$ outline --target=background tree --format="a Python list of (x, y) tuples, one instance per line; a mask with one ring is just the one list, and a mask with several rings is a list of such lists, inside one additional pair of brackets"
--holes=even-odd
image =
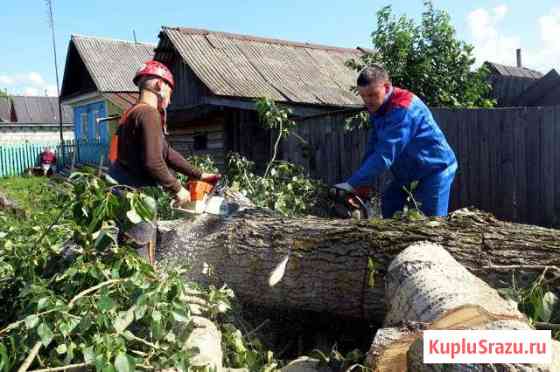
[(366, 65), (374, 63), (381, 64), (388, 70), (394, 85), (411, 90), (430, 106), (463, 107), (492, 107), (495, 103), (490, 98), (490, 86), (487, 81), (488, 71), (483, 67), (474, 70), (473, 46), (457, 39), (456, 33), (449, 16), (445, 11), (434, 9), (432, 1), (426, 0), (420, 24), (404, 15), (398, 17), (393, 14), (390, 6), (386, 6), (377, 12), (377, 28), (371, 35), (375, 52), (364, 55), (361, 59), (348, 61), (347, 66), (359, 70)]

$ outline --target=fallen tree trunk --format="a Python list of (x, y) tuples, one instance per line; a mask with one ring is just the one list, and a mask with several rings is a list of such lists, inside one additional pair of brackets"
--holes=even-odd
[[(287, 218), (262, 209), (247, 209), (226, 218), (204, 215), (193, 222), (184, 222), (173, 228), (162, 228), (157, 259), (160, 265), (190, 264), (189, 280), (207, 281), (202, 272), (209, 269), (218, 281), (227, 283), (242, 301), (265, 306), (327, 312), (348, 317), (362, 318), (380, 322), (385, 314), (383, 279), (388, 265), (396, 255), (408, 246), (419, 241), (428, 241), (441, 244), (465, 267), (495, 288), (511, 286), (511, 270), (517, 267), (517, 279), (530, 278), (547, 266), (560, 266), (560, 230), (503, 222), (486, 213), (459, 210), (445, 219), (407, 220), (377, 219), (369, 221), (334, 220), (313, 217)], [(269, 287), (268, 280), (271, 272), (284, 258), (289, 254), (284, 277), (275, 287)]]
[[(445, 330), (475, 329), (480, 330), (532, 330), (525, 316), (518, 311), (516, 302), (504, 300), (493, 288), (472, 274), (461, 265), (440, 245), (429, 243), (417, 243), (408, 248), (396, 257), (389, 267), (386, 277), (386, 300), (389, 309), (384, 322), (385, 328), (378, 330), (368, 356), (368, 363), (376, 372), (402, 372), (409, 371), (420, 372), (441, 371), (444, 366), (446, 371), (560, 371), (560, 343), (553, 341), (552, 362), (548, 365), (534, 365), (506, 364), (499, 366), (464, 364), (449, 365), (423, 364), (423, 356), (422, 329)], [(509, 342), (518, 342), (523, 340), (514, 339)]]

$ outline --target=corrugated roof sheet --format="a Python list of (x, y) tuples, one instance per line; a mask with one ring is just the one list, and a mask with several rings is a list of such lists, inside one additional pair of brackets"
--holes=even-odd
[(10, 100), (6, 97), (2, 96), (0, 96), (0, 122), (9, 122), (11, 117), (11, 104)]
[(560, 104), (560, 97), (557, 96), (556, 90), (560, 88), (560, 75), (556, 70), (552, 69), (550, 72), (535, 82), (515, 99), (514, 102), (516, 106), (538, 106), (550, 102), (557, 102), (554, 104)]
[[(37, 96), (10, 96), (10, 98), (17, 122), (33, 124), (55, 124), (59, 123), (59, 118), (58, 97)], [(66, 105), (62, 105), (63, 123), (72, 123), (72, 111), (70, 107)]]
[(356, 72), (346, 67), (343, 62), (353, 58), (359, 58), (364, 52), (357, 49), (341, 48), (281, 40), (187, 28), (174, 28), (164, 27), (162, 32), (171, 42), (182, 58), (190, 67), (198, 78), (216, 95), (253, 98), (263, 96), (279, 101), (302, 103), (337, 105), (363, 105), (361, 99), (349, 90), (355, 84)]
[(540, 78), (544, 75), (541, 72), (523, 67), (509, 66), (491, 62), (486, 61), (485, 64), (490, 68), (491, 72), (504, 76), (517, 77), (531, 78), (536, 79)]
[(98, 90), (102, 92), (133, 92), (137, 91), (137, 87), (133, 84), (132, 80), (136, 71), (146, 61), (153, 58), (155, 44), (139, 43), (110, 39), (73, 35), (71, 41), (75, 46), (94, 82)]
[(121, 92), (116, 92), (118, 93), (112, 92), (114, 93), (106, 93), (102, 95), (114, 104), (124, 111), (129, 108), (137, 102), (139, 95), (137, 92), (133, 93)]

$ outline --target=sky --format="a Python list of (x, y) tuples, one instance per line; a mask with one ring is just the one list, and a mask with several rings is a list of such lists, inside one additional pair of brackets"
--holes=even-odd
[[(133, 40), (133, 29), (139, 41), (157, 43), (157, 35), (162, 25), (190, 27), (353, 48), (358, 46), (372, 47), (370, 36), (376, 25), (375, 11), (386, 5), (392, 5), (395, 14), (402, 14), (419, 19), (424, 3), (420, 0), (381, 1), (377, 0), (267, 0), (212, 0), (200, 1), (178, 0), (153, 1), (137, 0), (52, 0), (54, 7), (54, 20), (60, 84), (62, 79), (69, 40), (73, 34)], [(446, 0), (434, 0), (435, 7), (449, 12), (459, 38), (473, 45), (478, 66), (486, 60), (515, 66), (515, 49), (522, 48), (524, 66), (546, 73), (552, 68), (560, 69), (560, 44), (556, 41), (560, 33), (560, 0), (474, 0), (468, 1)], [(46, 0), (0, 0), (0, 89), (7, 89), (9, 94), (40, 95), (56, 95), (57, 91), (51, 35)]]

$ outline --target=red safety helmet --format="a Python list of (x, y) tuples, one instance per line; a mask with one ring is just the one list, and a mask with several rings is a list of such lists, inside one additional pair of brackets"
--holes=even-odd
[(147, 76), (152, 76), (160, 78), (170, 85), (171, 88), (174, 89), (174, 79), (172, 74), (170, 70), (163, 64), (157, 61), (151, 60), (144, 63), (138, 70), (133, 80), (134, 84), (138, 86), (138, 82), (142, 77)]

